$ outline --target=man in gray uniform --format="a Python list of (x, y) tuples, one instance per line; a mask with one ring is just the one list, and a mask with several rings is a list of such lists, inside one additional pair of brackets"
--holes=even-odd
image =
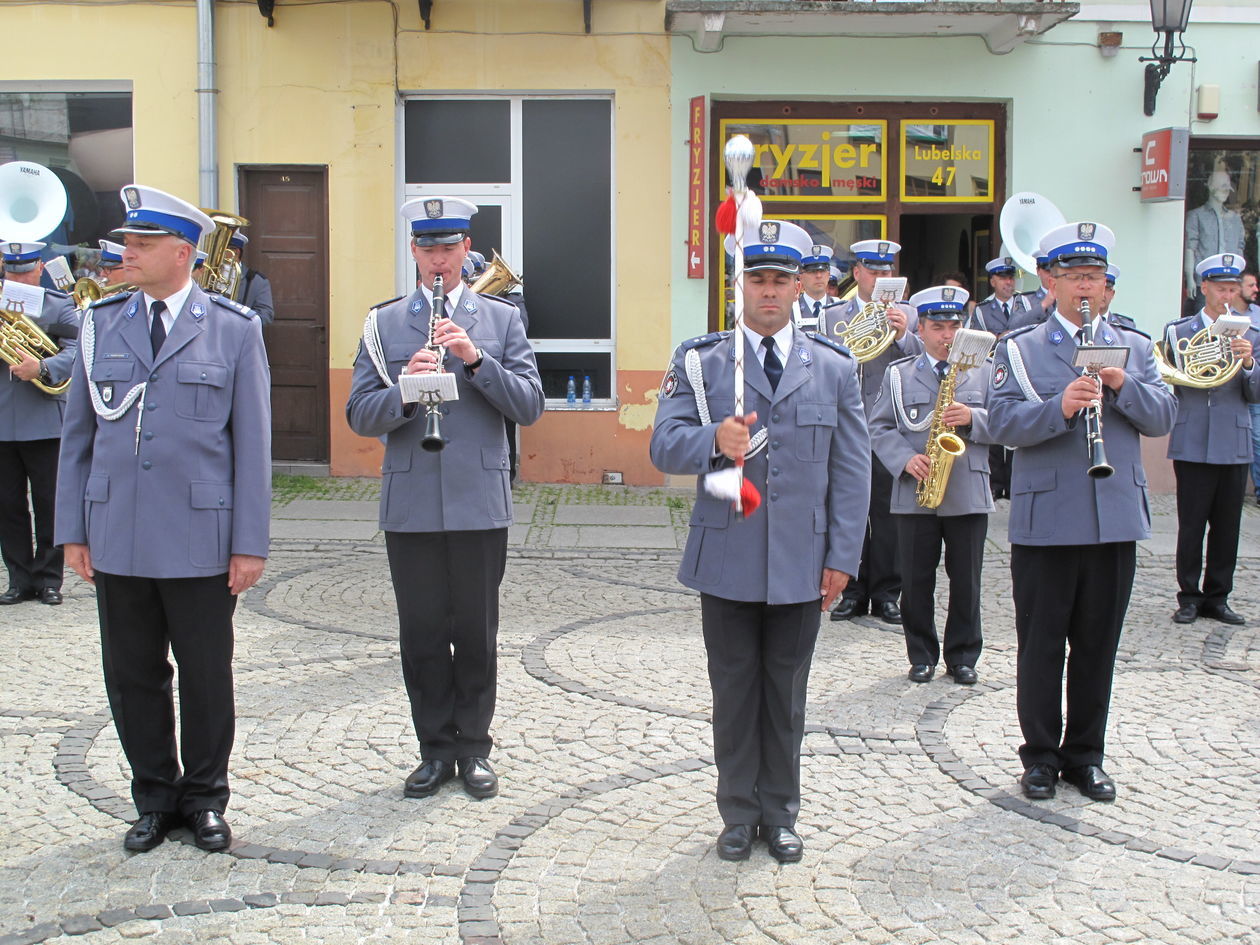
[[(132, 768), (132, 795), (140, 817), (123, 840), (126, 850), (145, 851), (159, 844), (183, 818), (202, 850), (225, 850), (232, 834), (223, 816), (229, 797), (227, 769), (234, 736), (232, 615), (239, 595), (259, 580), (268, 554), (271, 470), (270, 378), (258, 318), (234, 302), (204, 292), (190, 278), (197, 241), (214, 225), (204, 213), (184, 201), (146, 186), (124, 186), (123, 276), (140, 290), (102, 299), (86, 313), (62, 439), (55, 531), (70, 566), (96, 588), (106, 687), (122, 747)], [(181, 725), (177, 749), (168, 648), (179, 665)]]
[(9, 577), (8, 588), (0, 597), (0, 606), (36, 599), (47, 605), (62, 603), (63, 553), (54, 545), (54, 508), (59, 444), (66, 394), (54, 394), (40, 388), (55, 388), (69, 379), (76, 355), (79, 315), (70, 297), (56, 290), (39, 288), (44, 266), (39, 256), (45, 243), (0, 243), (5, 266), (5, 279), (42, 295), (42, 307), (32, 320), (59, 346), (59, 353), (39, 360), (22, 350), (20, 364), (10, 365), (7, 378), (0, 382), (0, 547)]
[[(1052, 798), (1060, 775), (1090, 799), (1114, 800), (1115, 785), (1102, 768), (1106, 724), (1115, 656), (1134, 577), (1137, 541), (1150, 536), (1150, 520), (1145, 473), (1141, 463), (1141, 436), (1160, 437), (1172, 428), (1176, 400), (1160, 379), (1148, 336), (1106, 324), (1100, 316), (1107, 254), (1115, 242), (1112, 232), (1100, 224), (1084, 222), (1059, 226), (1044, 237), (1040, 248), (1049, 258), (1058, 311), (1043, 324), (1010, 333), (997, 346), (989, 407), (989, 432), (996, 439), (1015, 448), (1009, 532), (1017, 640), (1017, 706), (1024, 742), (1019, 752), (1025, 770), (1020, 785), (1030, 799)], [(1129, 348), (1126, 366), (1101, 368), (1098, 379), (1073, 366), (1083, 326), (1081, 302), (1089, 301), (1095, 346)], [(1106, 456), (1114, 475), (1092, 477), (1085, 411), (1099, 401)], [(1065, 647), (1071, 647), (1067, 662), (1066, 725), (1061, 711)]]
[(988, 331), (1000, 337), (1010, 329), (1012, 320), (1021, 314), (1031, 311), (1032, 304), (1026, 296), (1014, 293), (1017, 268), (1013, 258), (1007, 256), (994, 258), (985, 264), (992, 293), (976, 306), (972, 322), (968, 327)]
[[(846, 620), (870, 612), (886, 623), (900, 626), (901, 616), (898, 601), (901, 591), (901, 580), (898, 572), (897, 533), (890, 511), (892, 478), (872, 454), (871, 461), (871, 486), (866, 531), (859, 574), (849, 583), (839, 604), (831, 616), (832, 621)], [(839, 330), (849, 325), (871, 300), (876, 279), (892, 275), (900, 244), (885, 240), (864, 240), (849, 247), (855, 258), (853, 272), (858, 288), (857, 294), (847, 303), (824, 310), (823, 334), (836, 339)], [(921, 353), (922, 346), (916, 334), (917, 316), (911, 306), (899, 301), (888, 309), (887, 316), (896, 338), (883, 353), (859, 366), (862, 397), (868, 417), (888, 365), (906, 356)]]
[[(497, 298), (471, 294), (461, 280), (474, 204), (450, 197), (412, 199), (403, 205), (421, 285), (407, 297), (382, 303), (370, 311), (356, 360), (346, 414), (356, 434), (385, 439), (380, 525), (384, 533), (399, 616), (403, 671), (422, 761), (404, 783), (406, 797), (431, 796), (458, 771), (467, 794), (479, 799), (496, 795), (499, 781), (488, 759), (493, 744), (489, 731), (495, 708), (499, 587), (505, 570), (508, 527), (513, 519), (504, 418), (529, 426), (541, 417), (545, 401), (535, 360), (515, 306)], [(441, 408), (446, 447), (432, 451), (422, 447), (426, 412), (403, 400), (396, 380), (400, 374), (432, 373), (440, 367), (454, 374), (459, 397)], [(446, 313), (432, 322), (434, 277), (443, 277)], [(432, 323), (437, 353), (427, 349)]]
[[(1242, 362), (1240, 370), (1225, 384), (1205, 389), (1175, 385), (1177, 414), (1167, 454), (1173, 462), (1177, 493), (1178, 529), (1176, 560), (1179, 605), (1172, 618), (1178, 623), (1191, 623), (1200, 615), (1237, 626), (1246, 620), (1229, 607), (1237, 556), (1243, 496), (1248, 468), (1252, 458), (1250, 404), (1260, 402), (1260, 371), (1255, 370), (1252, 346), (1260, 342), (1260, 333), (1253, 327), (1229, 342), (1234, 358)], [(1176, 351), (1177, 343), (1208, 327), (1237, 304), (1244, 260), (1239, 254), (1227, 253), (1206, 257), (1195, 269), (1206, 304), (1198, 314), (1169, 323), (1164, 332), (1165, 349), (1180, 369), (1185, 357)], [(1204, 566), (1204, 537), (1206, 531), (1206, 570)]]
[(701, 614), (713, 700), (714, 753), (718, 770), (717, 805), (725, 825), (716, 843), (719, 858), (746, 860), (758, 831), (780, 863), (800, 860), (803, 846), (794, 829), (800, 805), (799, 753), (804, 731), (807, 679), (820, 619), (858, 567), (862, 529), (853, 512), (864, 509), (869, 489), (869, 446), (854, 359), (832, 340), (796, 329), (790, 318), (800, 287), (795, 275), (810, 244), (808, 233), (791, 223), (763, 220), (752, 245), (745, 247), (744, 415), (735, 417), (735, 345), (732, 332), (719, 332), (686, 342), (678, 348), (662, 384), (651, 442), (652, 463), (669, 474), (730, 473), (733, 461), (745, 456), (744, 475), (760, 490), (764, 505), (743, 522), (727, 498), (715, 498), (700, 483), (678, 580), (701, 593)]
[(964, 454), (953, 461), (944, 497), (936, 509), (918, 505), (917, 487), (931, 472), (928, 443), (942, 384), (949, 373), (948, 352), (963, 318), (968, 293), (962, 288), (938, 286), (916, 293), (909, 301), (916, 307), (924, 353), (889, 365), (869, 425), (873, 449), (886, 469), (895, 476), (891, 506), (898, 533), (902, 587), (902, 617), (910, 668), (909, 679), (924, 684), (932, 679), (942, 650), (935, 623), (937, 569), (943, 543), (950, 590), (944, 638), (945, 669), (959, 685), (977, 682), (976, 665), (982, 648), (980, 582), (988, 515), (993, 509), (989, 483), (987, 401), (992, 363), (958, 373), (953, 397), (940, 418), (967, 445)]
[(264, 326), (274, 323), (274, 306), (270, 282), (262, 273), (245, 266), (243, 259), (244, 250), (249, 241), (247, 236), (238, 230), (231, 237), (230, 244), (242, 256), (242, 275), (234, 293), (236, 300), (256, 313)]
[(823, 323), (823, 309), (842, 304), (828, 294), (827, 288), (830, 277), (833, 247), (813, 243), (803, 258), (800, 274), (801, 293), (793, 310), (793, 321), (801, 330), (818, 331)]

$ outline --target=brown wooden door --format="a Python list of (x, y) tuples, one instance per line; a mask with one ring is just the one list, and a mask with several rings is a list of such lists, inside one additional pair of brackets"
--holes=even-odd
[(329, 322), (327, 169), (323, 167), (246, 166), (240, 169), (241, 214), (250, 220), (245, 263), (271, 280), (276, 320), (263, 330), (272, 374), (273, 460), (327, 463), (329, 456), (328, 326)]

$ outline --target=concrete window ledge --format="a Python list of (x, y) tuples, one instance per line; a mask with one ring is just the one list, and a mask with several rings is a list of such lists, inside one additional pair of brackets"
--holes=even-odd
[(1004, 54), (1077, 14), (1081, 4), (1069, 2), (968, 2), (964, 0), (938, 0), (934, 2), (903, 2), (899, 0), (666, 0), (666, 31), (690, 36), (698, 52), (717, 52), (727, 36), (981, 36), (992, 54)]

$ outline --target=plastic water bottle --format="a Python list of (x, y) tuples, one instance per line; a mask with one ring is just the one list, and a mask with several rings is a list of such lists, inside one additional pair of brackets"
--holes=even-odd
[(584, 379), (582, 387), (582, 403), (589, 405), (592, 401), (592, 388), (591, 381), (589, 376), (584, 376)]
[(577, 401), (576, 396), (576, 386), (574, 376), (570, 375), (567, 383), (566, 402), (570, 405), (575, 405)]

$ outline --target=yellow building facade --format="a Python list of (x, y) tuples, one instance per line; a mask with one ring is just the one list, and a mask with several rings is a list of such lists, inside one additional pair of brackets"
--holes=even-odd
[[(582, 0), (434, 0), (427, 30), (418, 4), (381, 2), (307, 3), (280, 1), (271, 27), (252, 2), (213, 5), (218, 183), (215, 206), (247, 215), (260, 208), (267, 226), (250, 228), (246, 262), (269, 274), (276, 292), (277, 323), (266, 331), (274, 376), (293, 375), (290, 395), (277, 394), (277, 445), (286, 443), (284, 425), (311, 422), (332, 475), (378, 474), (381, 444), (350, 433), (343, 410), (364, 316), (371, 305), (409, 291), (410, 268), (399, 204), (412, 195), (452, 191), (487, 206), (501, 244), (473, 249), (500, 249), (511, 266), (531, 257), (523, 272), (526, 300), (531, 296), (530, 269), (539, 273), (539, 297), (552, 303), (531, 311), (531, 330), (548, 383), (549, 411), (537, 425), (521, 432), (521, 475), (535, 481), (599, 481), (605, 471), (620, 471), (628, 484), (660, 482), (646, 455), (660, 374), (670, 350), (670, 58), (662, 0), (598, 0), (591, 8), (591, 33), (584, 32)], [(0, 27), (30, 52), (10, 59), (0, 93), (8, 97), (130, 93), (135, 180), (199, 202), (198, 10), (194, 4), (81, 2), (0, 7)], [(570, 156), (548, 144), (547, 135), (571, 130), (549, 103), (584, 103), (607, 115), (608, 141), (595, 176), (607, 178), (607, 205), (564, 200), (564, 183), (585, 180), (588, 148)], [(414, 167), (449, 164), (459, 141), (479, 162), (481, 138), (511, 152), (509, 179), (444, 188), (442, 180), (408, 181)], [(608, 287), (608, 298), (587, 299), (599, 313), (588, 335), (580, 336), (584, 306), (568, 311), (561, 276), (580, 287), (588, 275)], [(596, 388), (589, 404), (566, 404), (563, 373), (585, 370)], [(512, 118), (500, 128), (461, 129), (459, 116), (469, 103)], [(590, 255), (571, 244), (571, 230), (593, 216), (608, 223)], [(415, 115), (446, 123), (418, 137)], [(532, 196), (523, 179), (549, 179), (549, 189)], [(300, 200), (285, 189), (296, 180), (313, 181)], [(292, 456), (294, 463), (321, 462), (307, 435), (308, 457)], [(550, 214), (557, 228), (550, 239), (537, 237)], [(306, 226), (327, 232), (305, 246)], [(326, 382), (300, 386), (322, 367)], [(287, 305), (306, 314), (287, 324)], [(23, 158), (21, 141), (3, 159)]]

